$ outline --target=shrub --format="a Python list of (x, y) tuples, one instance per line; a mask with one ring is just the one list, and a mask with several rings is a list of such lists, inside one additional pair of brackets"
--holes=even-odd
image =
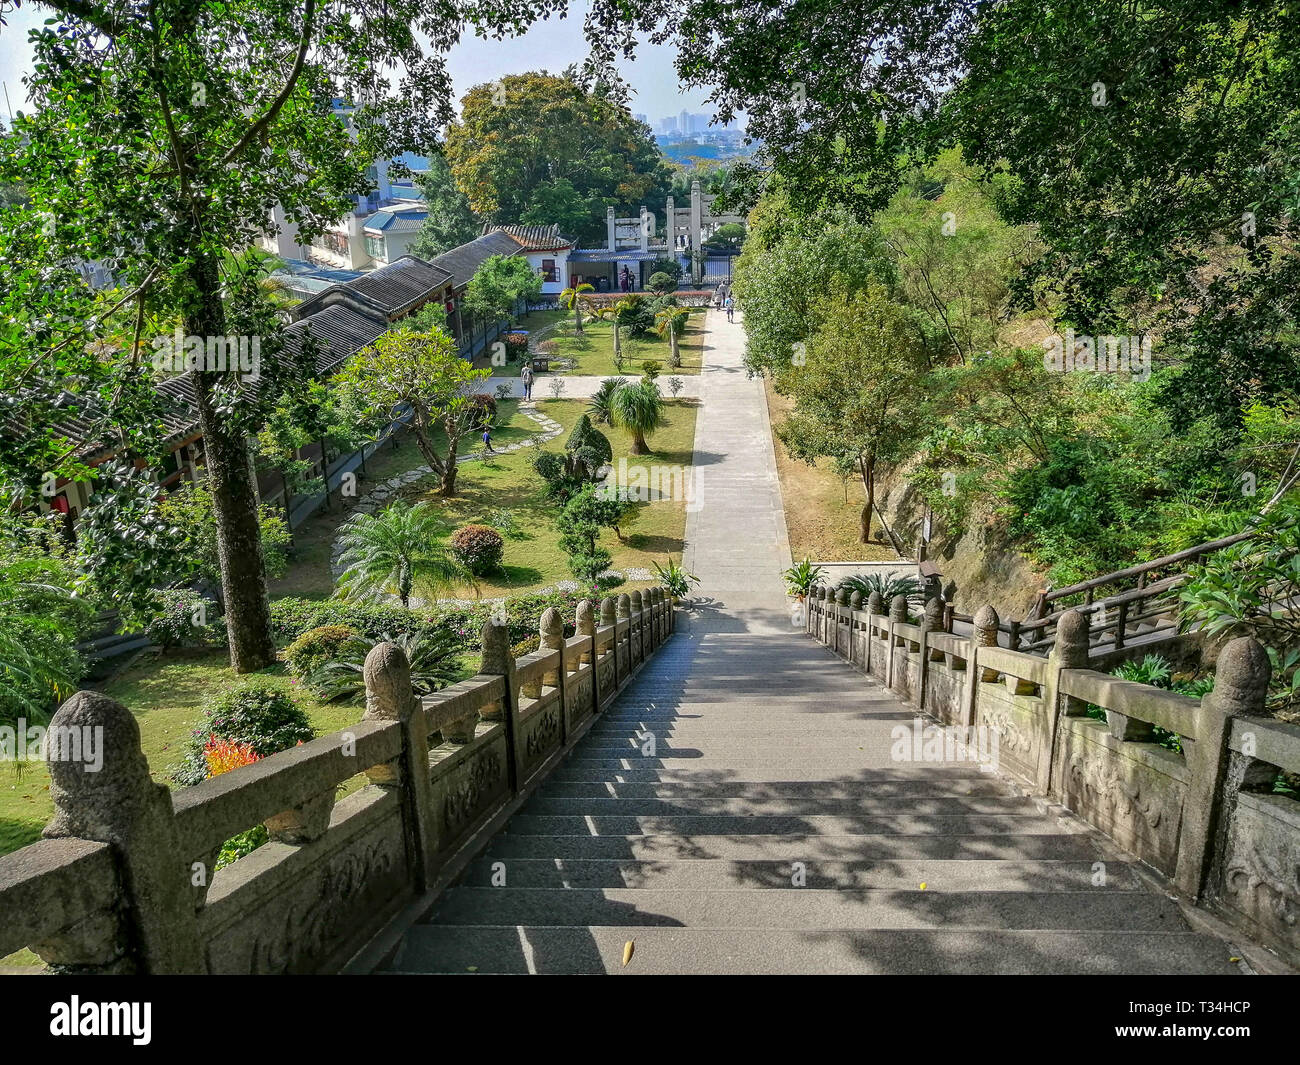
[(539, 342), (535, 347), (535, 352), (540, 355), (550, 358), (555, 356), (559, 350), (558, 342), (552, 339), (548, 339)]
[(456, 636), (444, 628), (413, 635), (397, 635), (383, 634), (376, 640), (354, 637), (342, 644), (333, 658), (321, 664), (304, 677), (304, 685), (318, 698), (326, 702), (359, 697), (365, 692), (364, 667), (366, 658), (377, 643), (390, 642), (400, 647), (406, 655), (413, 687), (417, 694), (428, 694), (455, 680), (460, 671), (458, 642)]
[(512, 537), (517, 536), (519, 532), (518, 524), (511, 510), (503, 508), (493, 511), (485, 523), (505, 535)]
[(481, 428), (495, 423), (497, 412), (497, 401), (494, 396), (483, 393), (474, 393), (468, 399), (472, 419), (471, 423), (474, 428)]
[(540, 634), (533, 634), (513, 644), (511, 648), (511, 657), (518, 659), (537, 650), (540, 646)]
[(655, 275), (665, 274), (675, 281), (680, 281), (683, 274), (683, 268), (680, 262), (675, 259), (657, 259), (652, 262), (649, 268), (651, 272), (650, 276), (652, 281)]
[(496, 570), (500, 565), (503, 556), (504, 542), (501, 534), (489, 526), (478, 524), (464, 525), (454, 533), (450, 541), (453, 554), (477, 577)]
[(910, 606), (922, 604), (923, 589), (917, 578), (909, 575), (870, 573), (856, 575), (842, 579), (834, 590), (847, 589), (850, 593), (857, 591), (861, 593), (864, 606), (873, 592), (879, 592), (883, 600), (885, 609), (888, 610), (894, 597), (898, 595), (905, 596)]
[(290, 672), (297, 677), (304, 677), (337, 656), (340, 649), (347, 641), (356, 637), (357, 633), (350, 627), (343, 625), (322, 625), (305, 632), (295, 639), (283, 653)]
[(159, 593), (160, 607), (145, 627), (145, 633), (151, 642), (167, 649), (204, 646), (224, 638), (224, 622), (217, 617), (218, 609), (214, 601), (190, 589), (165, 589)]
[(666, 294), (675, 291), (678, 286), (677, 279), (669, 274), (661, 272), (656, 272), (649, 277), (648, 286), (651, 290), (661, 294)]
[(506, 351), (507, 359), (512, 361), (521, 357), (527, 351), (528, 343), (528, 333), (516, 331), (504, 334), (502, 338)]
[(246, 745), (259, 757), (265, 757), (311, 739), (314, 733), (306, 714), (283, 687), (255, 679), (241, 687), (218, 693), (205, 704), (201, 723), (192, 733), (183, 762), (173, 770), (172, 777), (182, 785), (197, 784), (208, 777), (208, 765), (205, 751), (212, 740), (219, 739), (238, 745)]
[(662, 364), (656, 360), (643, 360), (642, 365), (643, 375), (648, 379), (653, 380), (658, 377), (662, 369)]

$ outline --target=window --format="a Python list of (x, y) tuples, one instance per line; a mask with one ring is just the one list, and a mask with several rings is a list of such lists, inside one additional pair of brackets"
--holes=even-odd
[(543, 259), (541, 265), (540, 274), (544, 282), (554, 282), (558, 280), (556, 265), (556, 260), (552, 259)]
[(372, 258), (381, 261), (387, 261), (387, 253), (384, 238), (367, 234), (364, 238), (365, 249), (368, 255)]

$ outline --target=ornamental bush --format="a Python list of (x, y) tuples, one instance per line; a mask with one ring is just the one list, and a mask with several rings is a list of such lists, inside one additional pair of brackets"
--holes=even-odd
[(172, 770), (173, 779), (183, 785), (194, 785), (207, 778), (209, 769), (205, 751), (214, 738), (249, 747), (260, 759), (311, 739), (314, 733), (308, 717), (284, 688), (268, 682), (254, 680), (240, 687), (217, 693), (205, 704), (201, 723), (191, 734), (183, 762)]
[(500, 533), (489, 526), (478, 524), (464, 525), (454, 533), (450, 542), (453, 554), (476, 576), (482, 576), (499, 568), (503, 556), (504, 541)]
[(666, 294), (675, 291), (677, 287), (677, 279), (666, 273), (658, 272), (651, 275), (648, 280), (648, 287), (653, 291), (660, 294)]
[(494, 396), (484, 393), (474, 393), (468, 399), (468, 403), (471, 413), (471, 424), (473, 428), (478, 429), (495, 423), (497, 412), (497, 401)]
[(308, 630), (296, 638), (285, 651), (284, 655), (289, 671), (299, 678), (306, 676), (337, 657), (341, 648), (350, 640), (356, 638), (357, 632), (347, 625), (323, 625)]

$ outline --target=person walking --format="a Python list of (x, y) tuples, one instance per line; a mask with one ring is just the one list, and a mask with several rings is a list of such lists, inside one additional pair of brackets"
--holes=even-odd
[(732, 296), (728, 295), (725, 301), (725, 305), (728, 322), (734, 322), (734, 308), (735, 302)]
[(521, 371), (521, 379), (523, 386), (525, 400), (531, 400), (532, 391), (534, 380), (534, 372), (530, 365), (525, 365)]
[(491, 428), (490, 425), (483, 430), (482, 437), (485, 453), (495, 453), (491, 440)]

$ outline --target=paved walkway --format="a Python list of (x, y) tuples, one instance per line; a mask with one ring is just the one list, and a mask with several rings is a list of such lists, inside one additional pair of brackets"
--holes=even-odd
[[(386, 971), (409, 973), (1237, 973), (1226, 943), (1189, 930), (1177, 906), (1087, 827), (1021, 794), (1012, 784), (968, 764), (911, 764), (893, 759), (894, 729), (915, 714), (790, 625), (779, 572), (789, 559), (762, 388), (741, 367), (741, 328), (711, 313), (695, 457), (705, 471), (703, 508), (688, 519), (687, 565), (701, 576), (704, 606), (691, 614), (464, 876), (402, 940)], [(493, 863), (504, 863), (506, 886), (493, 886)]]
[[(558, 399), (586, 399), (594, 395), (602, 382), (616, 374), (602, 375), (555, 375), (544, 373), (535, 376), (533, 392), (533, 400), (543, 402), (555, 398), (550, 386), (552, 381), (559, 380), (565, 385)], [(700, 394), (700, 375), (673, 374), (671, 370), (664, 369), (658, 379), (661, 392), (668, 398), (672, 398), (667, 379), (677, 375), (684, 384), (678, 396), (682, 398), (697, 398)], [(523, 385), (518, 377), (491, 376), (475, 386), (477, 391), (494, 394), (498, 385), (509, 384), (512, 390), (511, 395), (519, 399), (523, 394)], [(621, 376), (630, 381), (640, 379), (640, 369), (629, 364), (629, 369)]]

